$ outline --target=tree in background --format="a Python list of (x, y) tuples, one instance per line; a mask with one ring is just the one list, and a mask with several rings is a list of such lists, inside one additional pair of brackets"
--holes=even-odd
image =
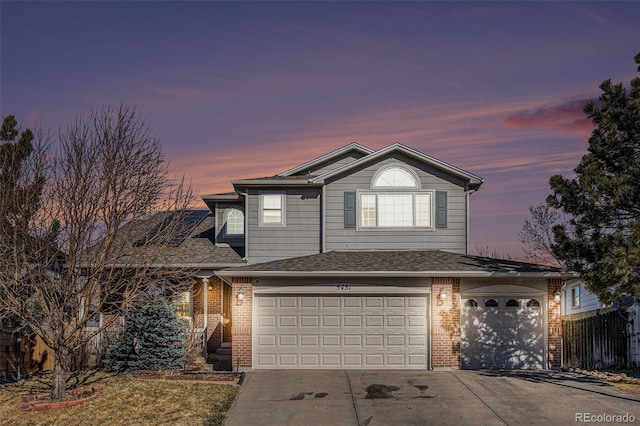
[(519, 232), (519, 241), (523, 244), (523, 248), (526, 258), (532, 262), (551, 265), (561, 267), (565, 266), (563, 260), (557, 257), (554, 253), (552, 249), (554, 241), (553, 228), (558, 225), (565, 223), (563, 216), (558, 210), (552, 208), (543, 202), (539, 204), (529, 206), (530, 218), (526, 220), (522, 228)]
[[(37, 333), (54, 353), (52, 398), (63, 398), (66, 394), (66, 375), (74, 369), (73, 354), (82, 350), (105, 329), (112, 326), (142, 292), (155, 285), (179, 292), (185, 285), (185, 271), (162, 269), (163, 256), (169, 252), (184, 233), (183, 215), (192, 198), (190, 191), (181, 180), (172, 179), (166, 157), (158, 140), (150, 135), (149, 128), (132, 107), (121, 105), (114, 107), (104, 107), (78, 117), (69, 125), (58, 132), (58, 151), (37, 150), (20, 163), (19, 187), (30, 188), (27, 195), (7, 196), (0, 205), (0, 218), (12, 217), (11, 225), (0, 228), (0, 242), (12, 233), (15, 237), (9, 246), (2, 246), (10, 255), (0, 257), (0, 316), (17, 318), (21, 324)], [(105, 314), (98, 327), (87, 333), (85, 327), (100, 314)], [(2, 169), (2, 175), (16, 173), (17, 166)], [(41, 187), (27, 185), (35, 179)]]
[(152, 370), (179, 369), (183, 367), (185, 354), (185, 328), (169, 298), (164, 296), (160, 289), (150, 289), (130, 307), (124, 318), (124, 326), (117, 341), (109, 346), (105, 363), (113, 371), (135, 370)]
[[(553, 254), (570, 269), (580, 273), (587, 289), (597, 295), (601, 302), (608, 303), (621, 296), (630, 296), (640, 302), (640, 78), (635, 77), (628, 92), (622, 84), (613, 85), (609, 79), (600, 85), (602, 92), (598, 102), (591, 102), (586, 105), (584, 111), (594, 124), (595, 128), (589, 140), (588, 152), (574, 170), (577, 177), (569, 179), (558, 175), (551, 177), (550, 185), (553, 192), (547, 199), (548, 205), (566, 214), (569, 220), (566, 224), (556, 225), (553, 229), (555, 242), (552, 246)], [(635, 58), (635, 62), (640, 64), (640, 53)]]

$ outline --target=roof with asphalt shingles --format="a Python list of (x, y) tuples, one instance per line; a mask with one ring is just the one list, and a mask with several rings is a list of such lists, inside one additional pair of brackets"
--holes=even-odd
[(423, 272), (462, 273), (472, 275), (476, 272), (480, 275), (493, 274), (558, 275), (566, 273), (560, 268), (510, 260), (490, 258), (436, 250), (367, 250), (363, 251), (337, 250), (323, 253), (232, 268), (223, 270), (223, 275), (241, 275), (241, 273), (251, 273), (256, 276), (263, 272), (269, 273), (284, 272), (291, 274), (315, 272), (319, 273), (360, 272), (364, 273), (381, 272), (413, 272), (418, 273)]

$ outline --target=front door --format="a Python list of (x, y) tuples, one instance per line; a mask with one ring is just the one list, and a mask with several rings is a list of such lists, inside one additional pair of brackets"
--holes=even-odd
[(232, 336), (231, 332), (232, 326), (232, 287), (224, 282), (223, 287), (223, 310), (224, 314), (223, 329), (223, 342), (232, 342)]

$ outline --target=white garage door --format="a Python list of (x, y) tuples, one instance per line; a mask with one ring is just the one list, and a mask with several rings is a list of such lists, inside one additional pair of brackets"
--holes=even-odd
[(254, 369), (310, 368), (325, 369), (352, 368), (356, 369), (379, 368), (428, 368), (427, 302), (425, 296), (400, 295), (396, 296), (368, 295), (334, 296), (322, 295), (255, 295), (256, 316), (254, 346)]
[(461, 358), (463, 368), (514, 369), (544, 369), (544, 323), (541, 297), (463, 297), (461, 305)]

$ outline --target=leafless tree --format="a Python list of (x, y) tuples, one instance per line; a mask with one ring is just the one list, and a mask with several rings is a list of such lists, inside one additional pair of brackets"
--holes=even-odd
[[(0, 316), (18, 318), (20, 324), (38, 334), (55, 354), (52, 396), (59, 399), (66, 394), (65, 376), (72, 370), (72, 358), (96, 335), (112, 325), (143, 289), (156, 285), (173, 291), (186, 285), (184, 280), (189, 271), (166, 268), (164, 258), (185, 233), (182, 217), (192, 200), (191, 190), (182, 180), (173, 178), (163, 149), (135, 108), (123, 104), (113, 107), (104, 107), (78, 117), (69, 125), (58, 132), (58, 147), (54, 152), (41, 145), (24, 165), (23, 182), (32, 178), (43, 177), (45, 183), (39, 195), (35, 190), (0, 205), (0, 215), (10, 212), (16, 217), (28, 218), (18, 233), (13, 226), (0, 229), (0, 236), (12, 231), (17, 237), (11, 247), (5, 247), (11, 255), (0, 258)], [(87, 334), (86, 325), (99, 314), (104, 314), (100, 326)], [(34, 214), (29, 211), (35, 204), (37, 208)]]
[(512, 260), (512, 256), (508, 254), (503, 254), (498, 252), (496, 248), (491, 248), (488, 246), (480, 246), (476, 245), (472, 251), (472, 254), (483, 257), (498, 259)]
[(560, 224), (564, 223), (563, 215), (557, 210), (552, 208), (545, 203), (541, 203), (537, 205), (530, 205), (529, 210), (531, 217), (526, 220), (519, 234), (519, 240), (523, 245), (523, 249), (526, 256), (529, 260), (539, 263), (548, 264), (563, 267), (565, 266), (562, 261), (555, 256), (551, 248), (554, 241), (553, 227)]

